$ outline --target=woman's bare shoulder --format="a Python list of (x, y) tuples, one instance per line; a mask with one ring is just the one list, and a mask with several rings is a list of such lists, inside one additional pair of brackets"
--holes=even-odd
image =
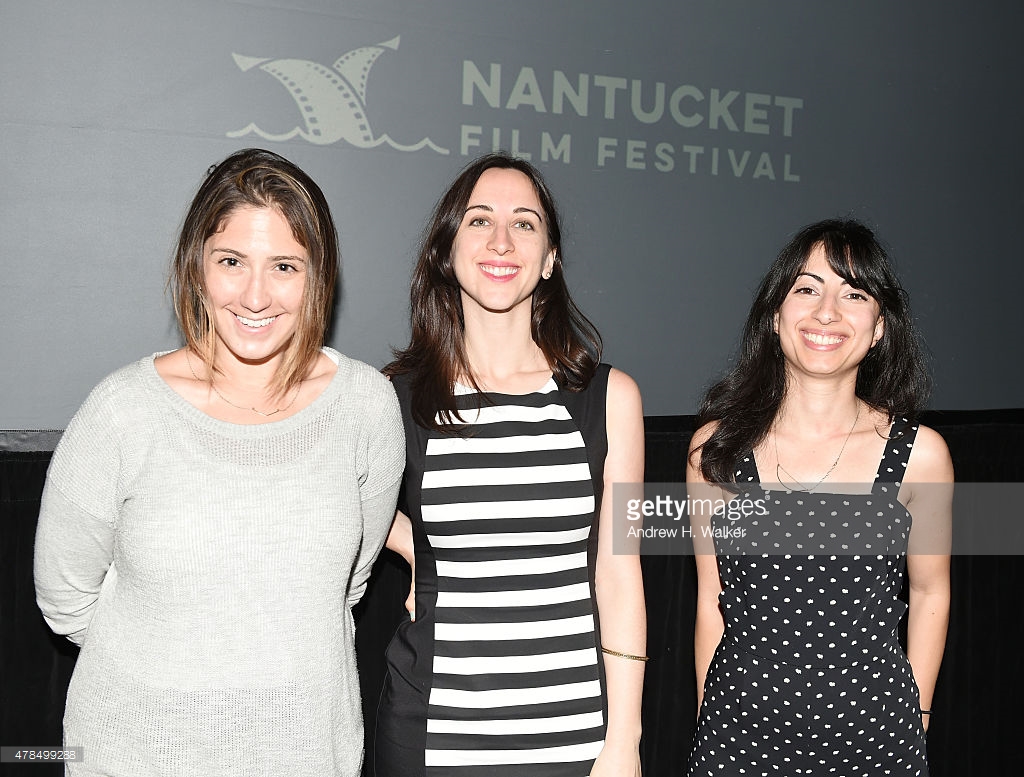
[(931, 483), (939, 483), (952, 482), (954, 478), (953, 465), (947, 444), (941, 434), (929, 427), (921, 425), (918, 429), (908, 464), (905, 480), (910, 482)]
[(719, 424), (719, 420), (713, 420), (704, 424), (695, 431), (691, 438), (689, 449), (691, 453), (704, 444), (712, 435), (716, 431)]

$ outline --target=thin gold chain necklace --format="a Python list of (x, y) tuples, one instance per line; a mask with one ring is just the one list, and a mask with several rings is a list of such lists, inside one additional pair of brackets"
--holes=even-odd
[(854, 422), (844, 440), (839, 453), (828, 470), (824, 475), (817, 483), (810, 487), (803, 484), (795, 478), (792, 475), (781, 463), (779, 456), (777, 438), (777, 432), (773, 432), (773, 438), (776, 456), (777, 467), (776, 468), (776, 477), (779, 483), (785, 486), (787, 485), (783, 480), (780, 473), (785, 473), (792, 483), (796, 484), (799, 488), (795, 490), (811, 493), (822, 484), (836, 468), (858, 422), (861, 408), (861, 404), (858, 400)]
[[(212, 374), (209, 380), (210, 386), (216, 395), (227, 404), (237, 409), (245, 411), (251, 411), (262, 417), (268, 418), (290, 409), (294, 404), (301, 390), (301, 385), (297, 388), (291, 401), (286, 406), (277, 408), (273, 411), (265, 412), (253, 407), (247, 407), (238, 405), (224, 396), (216, 386)], [(186, 349), (186, 360), (193, 376), (198, 382), (206, 382), (200, 380), (193, 367), (190, 360), (189, 351)]]

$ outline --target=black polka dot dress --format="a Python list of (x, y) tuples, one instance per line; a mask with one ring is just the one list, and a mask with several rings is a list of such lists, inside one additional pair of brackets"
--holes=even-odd
[[(738, 467), (736, 482), (756, 484), (750, 496), (763, 498), (767, 513), (743, 519), (745, 537), (716, 532), (717, 562), (724, 589), (720, 597), (726, 630), (709, 667), (688, 774), (694, 777), (709, 775), (928, 775), (917, 685), (896, 635), (907, 606), (897, 598), (903, 583), (911, 516), (896, 498), (918, 427), (896, 421), (869, 495), (761, 491), (752, 453)], [(711, 525), (718, 530), (731, 522), (728, 516), (715, 516)]]

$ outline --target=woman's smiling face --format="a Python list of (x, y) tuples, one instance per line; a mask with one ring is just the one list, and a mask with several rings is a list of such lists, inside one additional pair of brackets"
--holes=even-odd
[(867, 352), (882, 336), (884, 324), (877, 301), (865, 292), (852, 285), (833, 271), (828, 262), (823, 246), (819, 245), (813, 249), (775, 316), (775, 327), (789, 370), (814, 375), (831, 375), (857, 369)]
[(309, 258), (308, 253), (296, 240), (289, 223), (277, 209), (242, 207), (232, 212), (224, 222), (222, 229), (209, 237), (204, 246), (204, 281), (215, 324), (219, 358), (231, 356), (243, 363), (262, 364), (280, 356), (299, 326)]
[(550, 274), (554, 261), (554, 252), (550, 249), (543, 208), (529, 178), (515, 169), (490, 168), (479, 177), (470, 197), (453, 245), (453, 265), (461, 290), (464, 311), (471, 307), (494, 313), (504, 313), (529, 302), (543, 274)]

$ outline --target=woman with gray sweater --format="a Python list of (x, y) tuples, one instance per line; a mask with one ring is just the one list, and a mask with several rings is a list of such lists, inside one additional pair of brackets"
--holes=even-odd
[(363, 738), (351, 608), (362, 596), (371, 567), (389, 531), (404, 463), (402, 424), (394, 390), (376, 370), (322, 345), (338, 274), (337, 235), (324, 195), (307, 174), (275, 153), (247, 148), (210, 169), (185, 218), (172, 268), (171, 287), (185, 345), (180, 350), (149, 356), (106, 377), (76, 414), (53, 456), (36, 537), (35, 570), (38, 603), (50, 627), (82, 647), (67, 696), (64, 745), (82, 747), (81, 759), (67, 773), (87, 775), (304, 775), (352, 777), (360, 773)]

